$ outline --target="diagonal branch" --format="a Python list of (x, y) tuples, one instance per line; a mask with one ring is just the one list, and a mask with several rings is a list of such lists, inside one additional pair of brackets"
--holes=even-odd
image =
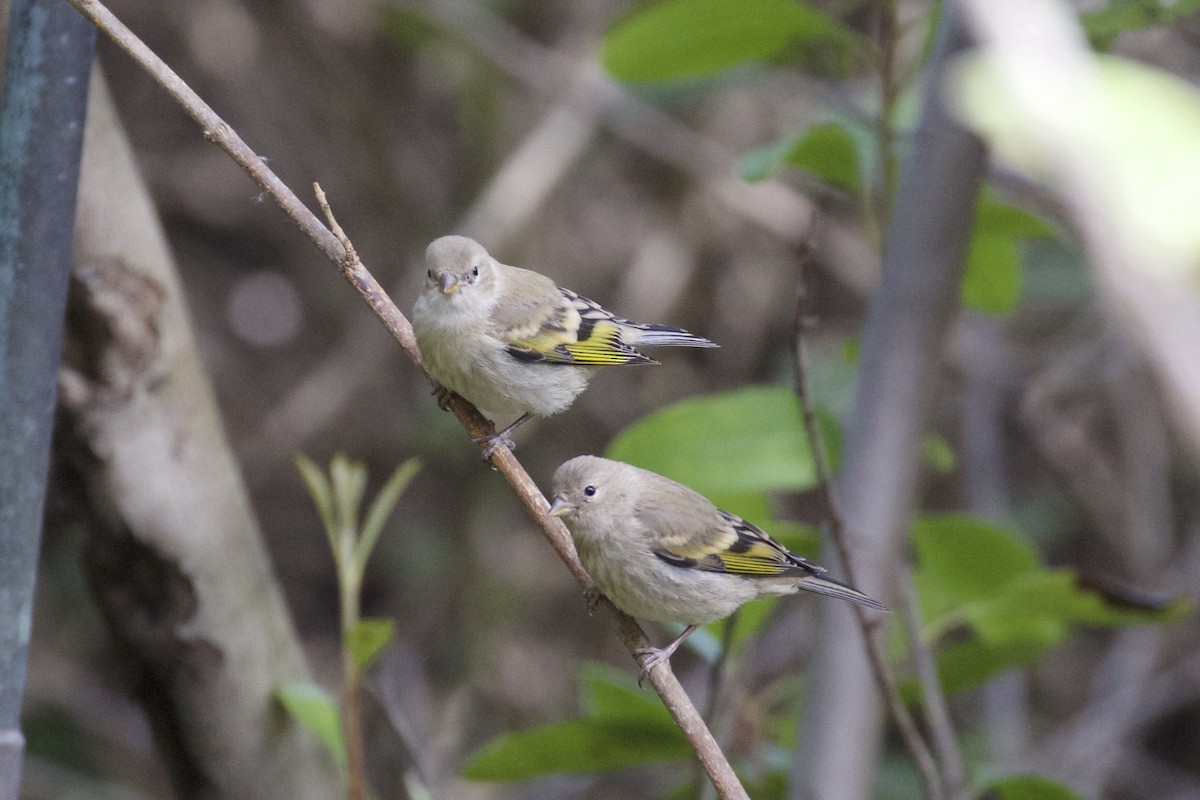
[[(98, 0), (68, 0), (78, 10), (106, 34), (174, 98), (201, 127), (205, 137), (223, 149), (263, 189), (314, 244), (343, 273), (413, 362), (421, 367), (421, 359), (411, 325), (355, 254), (338, 240), (240, 137), (175, 73)], [(729, 762), (667, 663), (662, 663), (649, 671), (649, 680), (690, 743), (723, 798), (727, 800), (749, 800)], [(585, 590), (595, 586), (578, 559), (565, 525), (547, 514), (549, 503), (510, 450), (501, 448), (490, 459), (541, 528), (548, 541)], [(642, 667), (650, 642), (637, 622), (605, 601), (602, 607), (632, 655)], [(453, 396), (448, 406), (474, 439), (488, 433), (491, 425), (469, 402)]]

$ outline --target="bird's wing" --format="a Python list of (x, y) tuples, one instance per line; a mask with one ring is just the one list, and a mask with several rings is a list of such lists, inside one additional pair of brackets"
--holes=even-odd
[(819, 575), (825, 570), (792, 553), (759, 528), (732, 514), (715, 508), (705, 500), (702, 510), (678, 514), (681, 504), (671, 504), (673, 511), (669, 514), (658, 509), (639, 511), (640, 520), (657, 534), (651, 550), (664, 561), (683, 568), (753, 577), (791, 577), (804, 578)]
[(596, 366), (652, 362), (621, 340), (621, 331), (614, 316), (593, 302), (558, 287), (545, 277), (530, 271), (507, 267), (504, 296), (491, 314), (495, 335), (505, 343), (508, 354), (522, 361), (587, 366)]

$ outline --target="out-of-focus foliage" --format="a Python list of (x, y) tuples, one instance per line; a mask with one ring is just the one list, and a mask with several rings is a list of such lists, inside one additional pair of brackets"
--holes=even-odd
[[(1036, 661), (1051, 648), (1063, 642), (1074, 625), (1117, 626), (1164, 623), (1180, 619), (1192, 611), (1192, 604), (1181, 599), (1156, 609), (1129, 608), (1107, 603), (1101, 595), (1079, 586), (1077, 576), (1070, 571), (1042, 566), (1034, 549), (1015, 532), (961, 513), (922, 516), (914, 525), (912, 540), (917, 560), (915, 576), (924, 625), (921, 636), (937, 646), (961, 628), (970, 629), (971, 640), (947, 642), (939, 652), (939, 672), (944, 690), (954, 692), (971, 688), (1004, 669)], [(916, 696), (915, 684), (903, 688), (910, 699)]]
[(1047, 175), (1060, 155), (1051, 143), (1069, 140), (1075, 156), (1086, 160), (1093, 172), (1091, 178), (1092, 202), (1104, 205), (1106, 216), (1123, 220), (1125, 232), (1144, 256), (1138, 266), (1153, 271), (1184, 264), (1189, 274), (1164, 276), (1200, 285), (1200, 233), (1188, 213), (1200, 199), (1200, 91), (1175, 77), (1125, 59), (1106, 56), (1093, 71), (1090, 65), (1076, 65), (1056, 76), (1049, 61), (1044, 103), (1053, 104), (1054, 130), (1045, 136), (1037, 127), (1021, 124), (1022, 116), (998, 76), (999, 63), (984, 56), (968, 57), (959, 74), (957, 97), (961, 112), (1008, 160), (1034, 177)]
[(276, 691), (276, 695), (285, 709), (319, 739), (334, 759), (340, 770), (344, 770), (346, 766), (346, 745), (341, 724), (338, 703), (330, 693), (317, 684), (304, 682), (282, 685)]
[(574, 719), (496, 738), (471, 757), (464, 769), (464, 776), (475, 780), (515, 781), (553, 773), (586, 773), (667, 761), (682, 761), (693, 757), (694, 753), (666, 710), (655, 696), (642, 692), (626, 674), (600, 665), (586, 663), (581, 670), (581, 704), (584, 713)]
[(744, 154), (739, 161), (739, 171), (747, 181), (758, 182), (774, 176), (782, 166), (790, 166), (803, 170), (822, 182), (857, 194), (861, 189), (861, 167), (854, 137), (841, 124), (830, 122), (813, 125), (802, 134)]
[(733, 66), (778, 56), (790, 47), (828, 47), (833, 52), (842, 52), (855, 42), (856, 36), (850, 29), (813, 8), (787, 0), (739, 0), (738, 4), (717, 0), (667, 0), (637, 11), (616, 23), (605, 38), (602, 60), (605, 67), (616, 78), (627, 81), (649, 82), (713, 76)]

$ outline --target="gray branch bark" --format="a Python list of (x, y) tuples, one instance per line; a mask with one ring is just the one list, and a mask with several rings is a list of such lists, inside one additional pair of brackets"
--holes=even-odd
[[(860, 378), (854, 410), (848, 425), (847, 442), (839, 493), (860, 589), (879, 598), (891, 594), (894, 562), (903, 556), (901, 546), (914, 508), (919, 474), (921, 437), (938, 372), (939, 358), (954, 313), (978, 189), (983, 175), (985, 156), (983, 144), (951, 118), (942, 104), (940, 85), (948, 60), (968, 44), (953, 6), (946, 5), (912, 153), (905, 163), (884, 255), (881, 284), (870, 301), (863, 338)], [(838, 604), (821, 604), (816, 658), (810, 666), (791, 796), (824, 800), (861, 800), (871, 796), (880, 735), (879, 703), (850, 609)]]
[(75, 269), (61, 397), (63, 425), (59, 442), (91, 537), (86, 556), (90, 580), (181, 798), (325, 799), (339, 794), (332, 762), (273, 698), (277, 685), (310, 677), (282, 597), (271, 570), (238, 468), (225, 439), (211, 388), (194, 345), (178, 278), (161, 229), (106, 90), (97, 77), (86, 135), (75, 241)]

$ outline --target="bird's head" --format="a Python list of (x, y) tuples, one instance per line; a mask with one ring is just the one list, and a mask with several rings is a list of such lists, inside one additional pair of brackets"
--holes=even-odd
[(597, 521), (605, 514), (612, 514), (620, 511), (629, 495), (632, 481), (636, 481), (636, 469), (625, 464), (594, 456), (585, 455), (573, 458), (562, 464), (556, 471), (552, 480), (552, 499), (549, 515), (564, 518), (572, 528), (587, 527), (588, 521)]
[(427, 275), (425, 292), (431, 300), (436, 299), (459, 306), (484, 305), (494, 292), (496, 280), (494, 262), (486, 250), (474, 240), (461, 236), (451, 235), (441, 237), (433, 241), (426, 250)]

